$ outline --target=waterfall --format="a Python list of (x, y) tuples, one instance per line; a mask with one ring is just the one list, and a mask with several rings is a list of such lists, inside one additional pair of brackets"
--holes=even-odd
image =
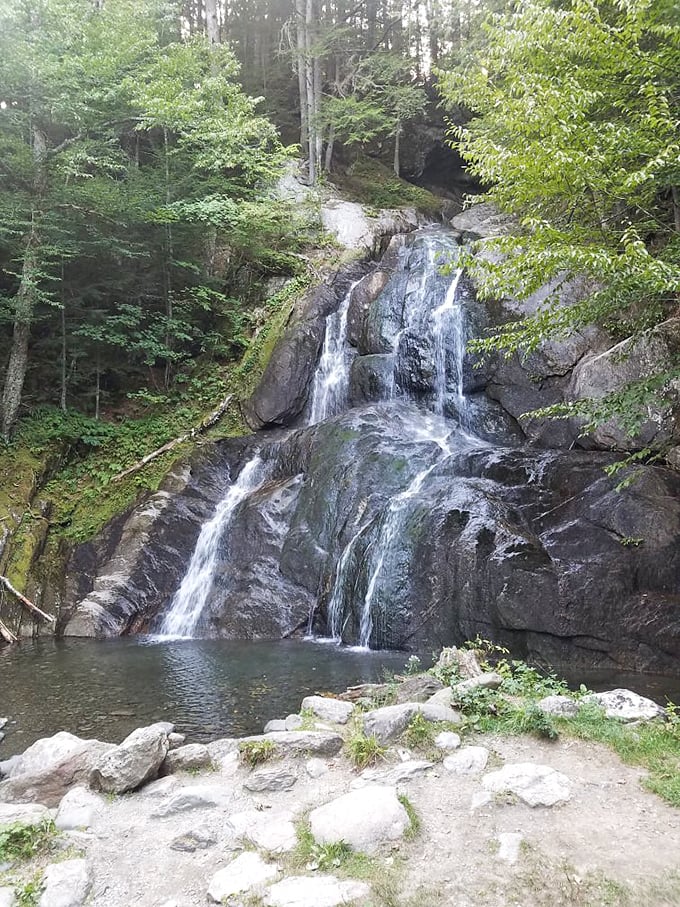
[(310, 412), (308, 424), (316, 424), (342, 411), (347, 402), (351, 359), (347, 342), (347, 325), (349, 308), (353, 291), (359, 281), (355, 281), (351, 286), (337, 311), (326, 318), (324, 343), (319, 363), (313, 378)]
[(454, 350), (453, 364), (458, 411), (462, 421), (467, 406), (463, 390), (463, 370), (466, 342), (463, 308), (457, 298), (458, 288), (463, 271), (458, 269), (447, 291), (444, 302), (432, 312), (434, 344), (435, 350), (434, 360), (435, 368), (434, 386), (435, 394), (435, 412), (443, 417), (447, 387), (447, 336), (452, 335)]
[(189, 638), (193, 636), (212, 587), (218, 553), (223, 556), (223, 539), (240, 504), (263, 483), (266, 477), (266, 465), (256, 453), (251, 460), (244, 465), (236, 481), (232, 484), (219, 504), (213, 517), (202, 527), (186, 573), (178, 590), (175, 594), (165, 615), (160, 630), (160, 635)]

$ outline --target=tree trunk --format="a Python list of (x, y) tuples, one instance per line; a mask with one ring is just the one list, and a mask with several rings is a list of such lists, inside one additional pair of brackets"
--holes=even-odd
[(324, 168), (325, 172), (330, 173), (332, 169), (332, 159), (334, 147), (335, 133), (334, 125), (331, 124), (326, 148)]
[(208, 40), (211, 45), (220, 43), (220, 35), (218, 13), (217, 4), (217, 0), (205, 0), (206, 32)]
[(305, 22), (304, 35), (305, 43), (304, 54), (307, 112), (309, 184), (313, 186), (316, 182), (317, 142), (317, 134), (318, 124), (315, 117), (315, 81), (313, 51), (314, 7), (314, 0), (306, 0)]
[(305, 32), (306, 23), (305, 10), (305, 0), (296, 0), (296, 30), (297, 46), (296, 63), (297, 67), (300, 113), (300, 144), (303, 155), (308, 155), (309, 149), (308, 108), (305, 56), (305, 47), (306, 43)]
[(40, 204), (46, 189), (47, 177), (45, 165), (47, 149), (47, 140), (41, 130), (34, 127), (32, 133), (32, 147), (35, 170), (33, 180), (34, 204), (31, 216), (31, 225), (26, 244), (19, 287), (15, 298), (13, 334), (2, 399), (2, 435), (7, 442), (10, 438), (17, 420), (28, 363), (28, 351), (33, 313), (38, 300), (39, 258), (40, 240), (38, 226), (40, 215)]
[(673, 186), (671, 190), (673, 206), (675, 232), (680, 233), (680, 190), (677, 186)]

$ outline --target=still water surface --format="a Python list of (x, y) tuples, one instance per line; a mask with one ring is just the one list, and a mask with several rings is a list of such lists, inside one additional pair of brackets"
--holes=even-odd
[(119, 742), (134, 728), (158, 720), (171, 720), (190, 742), (261, 732), (265, 721), (299, 711), (301, 698), (318, 691), (339, 692), (356, 683), (381, 680), (383, 670), (396, 671), (402, 669), (408, 656), (403, 653), (358, 651), (321, 643), (294, 641), (181, 640), (156, 642), (139, 637), (106, 641), (49, 639), (22, 642), (20, 646), (0, 648), (0, 716), (10, 718), (0, 750), (0, 760), (23, 750), (37, 739), (65, 729), (80, 736)]
[[(118, 742), (136, 727), (159, 720), (172, 720), (190, 743), (260, 732), (267, 720), (298, 711), (303, 696), (317, 692), (339, 692), (356, 683), (382, 680), (384, 672), (401, 671), (409, 655), (403, 652), (369, 652), (327, 644), (294, 640), (284, 641), (162, 640), (141, 637), (103, 641), (48, 639), (22, 642), (20, 646), (0, 648), (0, 716), (9, 717), (5, 739), (0, 745), (0, 760), (23, 750), (35, 740), (65, 729), (80, 736)], [(576, 689), (582, 681), (595, 690), (627, 687), (664, 704), (667, 697), (680, 702), (680, 681), (663, 677), (605, 672), (582, 673), (568, 679)]]

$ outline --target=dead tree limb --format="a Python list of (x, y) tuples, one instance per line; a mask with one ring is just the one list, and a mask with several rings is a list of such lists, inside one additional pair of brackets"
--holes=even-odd
[(17, 642), (18, 640), (17, 636), (0, 620), (0, 635), (7, 643), (12, 644)]
[(25, 608), (42, 620), (54, 623), (57, 619), (43, 611), (16, 589), (5, 576), (0, 575), (0, 582), (8, 591), (14, 595)]
[(219, 421), (228, 409), (233, 399), (233, 394), (230, 394), (221, 402), (219, 406), (202, 421), (199, 426), (168, 442), (159, 448), (148, 454), (129, 467), (119, 473), (110, 480), (113, 482), (117, 482), (139, 471), (146, 465), (163, 454), (205, 432)]

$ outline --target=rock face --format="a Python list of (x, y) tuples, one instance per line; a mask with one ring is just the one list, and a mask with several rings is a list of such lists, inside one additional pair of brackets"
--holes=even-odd
[(311, 831), (316, 841), (321, 844), (343, 841), (355, 850), (372, 854), (382, 845), (399, 839), (411, 825), (405, 809), (398, 799), (394, 788), (379, 786), (367, 786), (343, 796), (312, 811), (310, 818)]
[(107, 752), (95, 765), (90, 775), (90, 785), (96, 789), (118, 794), (133, 790), (155, 777), (168, 752), (167, 732), (156, 724), (133, 731), (119, 746)]
[[(345, 643), (424, 651), (479, 636), (492, 637), (515, 654), (560, 666), (635, 669), (677, 674), (680, 669), (680, 474), (669, 469), (642, 467), (633, 485), (620, 491), (603, 470), (617, 462), (617, 454), (576, 446), (579, 425), (520, 418), (530, 409), (569, 399), (596, 381), (594, 369), (620, 365), (609, 337), (595, 328), (544, 346), (526, 359), (480, 363), (465, 348), (465, 338), (536, 309), (555, 291), (566, 306), (589, 292), (582, 280), (546, 287), (529, 300), (482, 306), (464, 276), (456, 273), (460, 250), (453, 233), (433, 228), (393, 239), (383, 260), (354, 289), (347, 314), (349, 410), (312, 426), (301, 424), (324, 331), (324, 317), (335, 310), (363, 268), (347, 270), (303, 299), (271, 358), (269, 370), (248, 407), (253, 426), (298, 426), (287, 433), (273, 431), (205, 446), (162, 492), (167, 498), (149, 500), (95, 543), (77, 550), (71, 564), (82, 566), (81, 599), (66, 627), (66, 632), (105, 635), (152, 628), (177, 585), (203, 521), (257, 450), (267, 466), (266, 479), (241, 504), (218, 547), (213, 583), (200, 625), (202, 635), (234, 638), (285, 637), (306, 627), (311, 612), (316, 633), (339, 635)], [(509, 227), (490, 210), (470, 210), (455, 221), (460, 235), (487, 236)], [(662, 340), (671, 356), (677, 319), (672, 319), (648, 340), (646, 356), (659, 358)], [(668, 443), (675, 443), (671, 422), (652, 420)], [(591, 438), (577, 442), (592, 449), (603, 439)], [(137, 547), (150, 508), (155, 513)], [(645, 358), (637, 347), (629, 361)]]

